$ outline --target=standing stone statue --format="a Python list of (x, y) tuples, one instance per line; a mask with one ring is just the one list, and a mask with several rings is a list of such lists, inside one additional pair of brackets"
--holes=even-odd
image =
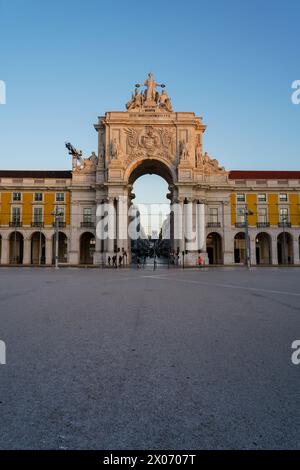
[(201, 167), (203, 165), (202, 160), (201, 147), (200, 143), (197, 143), (196, 145), (195, 152), (196, 166)]
[(183, 141), (180, 141), (180, 156), (181, 160), (187, 160), (189, 156), (189, 148), (188, 144), (185, 140), (181, 140)]
[(114, 138), (111, 144), (111, 158), (113, 159), (117, 159), (122, 155), (122, 151), (120, 143), (118, 142), (116, 138)]
[(164, 109), (167, 111), (172, 112), (172, 107), (170, 99), (167, 94), (165, 90), (163, 89), (161, 94), (159, 102), (160, 106), (160, 108)]

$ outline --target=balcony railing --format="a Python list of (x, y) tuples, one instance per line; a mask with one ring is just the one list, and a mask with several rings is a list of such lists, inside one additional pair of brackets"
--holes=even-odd
[(278, 223), (278, 227), (287, 227), (287, 228), (291, 227), (291, 222), (286, 221), (282, 221)]
[(20, 227), (22, 226), (22, 222), (19, 220), (12, 220), (14, 221), (10, 221), (9, 224), (10, 227)]
[(36, 221), (35, 221), (31, 223), (31, 227), (42, 228), (44, 227), (44, 222)]
[(246, 226), (246, 222), (236, 222), (235, 225), (236, 228), (244, 228)]
[(268, 222), (257, 222), (257, 224), (256, 224), (258, 228), (266, 227), (270, 227), (270, 223)]
[[(66, 223), (62, 221), (59, 221), (58, 223), (58, 227), (60, 228), (64, 228), (66, 227)], [(56, 223), (54, 222), (52, 223), (53, 227), (56, 227)]]
[(221, 227), (221, 223), (219, 222), (208, 222), (207, 225), (207, 227)]
[(83, 227), (88, 228), (93, 228), (95, 225), (95, 223), (91, 221), (82, 221), (81, 224), (82, 229)]

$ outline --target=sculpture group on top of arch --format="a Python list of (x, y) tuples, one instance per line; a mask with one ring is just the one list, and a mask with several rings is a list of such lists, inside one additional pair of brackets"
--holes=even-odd
[[(99, 123), (95, 127), (99, 134), (98, 145), (98, 156), (93, 152), (89, 158), (83, 158), (81, 151), (77, 151), (70, 143), (66, 144), (73, 159), (73, 171), (77, 174), (95, 172), (97, 168), (127, 168), (132, 162), (147, 159), (158, 159), (177, 170), (178, 166), (192, 168), (206, 176), (217, 175), (226, 175), (225, 167), (219, 167), (219, 162), (215, 159), (210, 157), (207, 152), (203, 153), (202, 144), (202, 135), (206, 128), (203, 124), (201, 117), (197, 117), (192, 113), (173, 113), (170, 99), (167, 95), (164, 84), (160, 84), (154, 81), (152, 73), (149, 73), (147, 79), (141, 84), (137, 84), (131, 100), (126, 104), (127, 112), (123, 113), (108, 113), (99, 119)], [(157, 91), (157, 87), (162, 87), (162, 92)], [(139, 113), (131, 113), (131, 111), (139, 111)], [(169, 114), (161, 113), (167, 110)]]
[[(132, 93), (132, 97), (130, 101), (126, 105), (126, 109), (129, 111), (138, 111), (144, 108), (154, 108), (159, 111), (173, 112), (171, 101), (167, 94), (165, 90), (165, 85), (157, 83), (154, 81), (152, 73), (150, 72), (147, 79), (145, 80), (143, 84), (136, 84), (134, 93)], [(158, 86), (162, 88), (162, 93), (161, 91), (161, 95), (156, 88)], [(145, 87), (145, 91), (139, 91), (140, 87)]]

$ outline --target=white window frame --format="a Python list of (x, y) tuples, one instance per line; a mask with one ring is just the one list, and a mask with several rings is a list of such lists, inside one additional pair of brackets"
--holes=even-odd
[[(83, 209), (83, 213), (82, 217), (83, 222), (85, 222), (92, 223), (93, 221), (93, 211), (92, 207), (84, 207)], [(85, 211), (88, 210), (90, 211), (89, 218), (89, 220), (87, 220), (88, 218), (86, 220), (86, 216)]]
[[(60, 192), (56, 192), (55, 195), (55, 202), (58, 203), (65, 203), (65, 192), (64, 192), (58, 191)], [(58, 197), (59, 194), (63, 194), (63, 200), (59, 200)]]
[[(43, 206), (40, 206), (36, 205), (33, 207), (32, 218), (33, 223), (43, 223), (44, 221), (44, 210)], [(40, 221), (36, 221), (35, 218), (35, 213), (36, 209), (41, 209), (41, 214), (42, 212), (41, 219)]]
[(11, 222), (14, 222), (14, 218), (13, 215), (14, 209), (18, 209), (20, 214), (20, 216), (18, 222), (22, 223), (22, 206), (14, 205), (12, 205), (11, 208)]
[(57, 206), (59, 212), (60, 210), (63, 214), (63, 216), (58, 216), (59, 223), (60, 222), (66, 223), (65, 222), (65, 217), (66, 215), (65, 210), (65, 206)]
[[(268, 207), (266, 206), (261, 206), (263, 207), (258, 207), (257, 212), (257, 222), (260, 223), (268, 223)], [(265, 220), (261, 220), (260, 215), (261, 217), (260, 211), (265, 211)]]
[[(245, 203), (246, 201), (246, 194), (244, 193), (237, 193), (236, 196), (236, 202), (239, 203)], [(239, 200), (239, 196), (243, 196), (243, 200)]]
[[(22, 192), (18, 191), (13, 191), (12, 194), (12, 202), (15, 203), (21, 203), (22, 201)], [(14, 195), (16, 194), (20, 194), (20, 199), (16, 200), (14, 199)]]
[[(36, 203), (43, 203), (44, 201), (44, 196), (43, 192), (39, 192), (35, 191), (34, 194), (33, 199), (35, 204)], [(40, 200), (36, 200), (35, 197), (36, 194), (40, 194), (42, 195), (42, 199)]]
[[(238, 206), (236, 209), (236, 222), (239, 223), (245, 223), (246, 221), (246, 206)], [(243, 211), (243, 214), (240, 214), (239, 211)]]
[[(219, 208), (217, 207), (209, 207), (208, 210), (208, 222), (211, 223), (218, 223), (219, 221)], [(215, 214), (212, 213), (215, 211)]]
[[(257, 196), (257, 202), (260, 203), (267, 203), (267, 194), (265, 193), (258, 193)], [(263, 197), (261, 200), (260, 197)]]
[[(290, 219), (290, 212), (288, 207), (286, 206), (282, 207), (279, 207), (279, 223), (283, 223), (284, 222), (289, 223)], [(285, 221), (282, 220), (282, 216), (281, 211), (285, 211), (287, 215)]]
[[(288, 203), (288, 193), (279, 193), (279, 202), (282, 203)], [(282, 200), (284, 199), (281, 199), (281, 196), (284, 196), (282, 195), (286, 196), (286, 199)]]

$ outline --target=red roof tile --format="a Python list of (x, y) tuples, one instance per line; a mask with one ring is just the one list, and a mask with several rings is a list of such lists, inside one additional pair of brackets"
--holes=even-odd
[(229, 172), (229, 179), (236, 180), (236, 179), (247, 180), (254, 179), (252, 180), (264, 179), (268, 180), (269, 179), (283, 180), (296, 179), (300, 179), (300, 171), (257, 171), (237, 170), (233, 170)]
[(72, 178), (72, 172), (68, 170), (31, 170), (0, 170), (0, 177), (5, 178), (43, 178), (68, 179)]

